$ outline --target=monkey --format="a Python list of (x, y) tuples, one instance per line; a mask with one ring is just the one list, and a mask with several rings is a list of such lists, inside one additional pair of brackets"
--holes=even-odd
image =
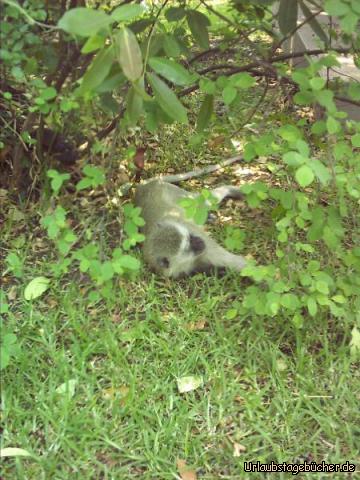
[[(142, 208), (141, 213), (146, 225), (141, 229), (145, 236), (143, 247), (144, 258), (152, 270), (163, 276), (176, 279), (199, 273), (223, 272), (228, 269), (238, 271), (242, 270), (246, 265), (246, 261), (242, 256), (233, 254), (222, 247), (207, 234), (201, 226), (197, 225), (191, 220), (185, 218), (185, 212), (179, 204), (180, 200), (186, 198), (195, 198), (196, 195), (166, 181), (169, 177), (177, 181), (198, 175), (193, 172), (154, 179), (138, 186), (135, 193), (135, 205)], [(219, 203), (226, 198), (242, 198), (241, 190), (232, 186), (221, 186), (211, 190), (212, 194)], [(203, 170), (201, 170), (199, 174), (204, 174)]]

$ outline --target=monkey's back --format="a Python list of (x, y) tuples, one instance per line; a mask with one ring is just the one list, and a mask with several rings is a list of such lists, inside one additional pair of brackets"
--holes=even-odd
[(158, 222), (169, 216), (177, 218), (180, 218), (184, 216), (184, 210), (178, 205), (178, 201), (189, 196), (189, 193), (178, 187), (169, 183), (158, 180), (154, 180), (138, 186), (135, 195), (135, 204), (143, 209), (141, 214), (145, 221), (145, 226), (143, 230), (146, 235), (154, 226)]

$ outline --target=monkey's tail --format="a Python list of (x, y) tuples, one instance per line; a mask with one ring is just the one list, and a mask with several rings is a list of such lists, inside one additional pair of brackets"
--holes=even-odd
[[(176, 183), (193, 178), (196, 178), (219, 170), (239, 161), (243, 160), (243, 155), (239, 155), (225, 160), (216, 164), (214, 164), (188, 172), (180, 174), (168, 175), (161, 175), (147, 180), (143, 183), (147, 183), (153, 180), (158, 179), (172, 184)], [(131, 182), (129, 182), (122, 185), (118, 190), (118, 195), (123, 196), (127, 194), (133, 185)]]
[(219, 163), (210, 165), (206, 167), (202, 168), (196, 169), (192, 171), (181, 174), (167, 175), (162, 175), (155, 178), (165, 181), (169, 183), (175, 183), (208, 174), (221, 169), (234, 163), (243, 160), (243, 155), (238, 155), (238, 156), (227, 159)]

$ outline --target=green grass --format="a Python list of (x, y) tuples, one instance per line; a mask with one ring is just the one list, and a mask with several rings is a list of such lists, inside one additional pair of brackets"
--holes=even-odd
[[(349, 358), (347, 333), (350, 325), (329, 323), (325, 317), (309, 320), (303, 330), (296, 331), (280, 316), (265, 324), (256, 317), (225, 319), (225, 313), (234, 299), (241, 295), (241, 280), (232, 274), (222, 279), (196, 277), (187, 282), (165, 282), (150, 276), (132, 285), (119, 286), (118, 297), (97, 308), (90, 308), (75, 287), (63, 288), (57, 284), (45, 298), (30, 305), (21, 300), (21, 285), (10, 325), (15, 328), (22, 345), (22, 354), (3, 373), (2, 405), (3, 445), (25, 448), (37, 457), (29, 459), (7, 459), (3, 461), (3, 476), (7, 479), (82, 479), (115, 478), (176, 479), (176, 459), (181, 458), (194, 467), (200, 478), (211, 479), (251, 478), (241, 468), (244, 461), (280, 462), (309, 461), (336, 463), (359, 460), (359, 371), (352, 367)], [(179, 394), (176, 379), (187, 375), (202, 375), (204, 385), (193, 392)], [(77, 380), (73, 397), (57, 393), (55, 389), (70, 379)], [(234, 457), (234, 442), (247, 448), (239, 457)], [(201, 330), (190, 330), (190, 322), (205, 324)]]

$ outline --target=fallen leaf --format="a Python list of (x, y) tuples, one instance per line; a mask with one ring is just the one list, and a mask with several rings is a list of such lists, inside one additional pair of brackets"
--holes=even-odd
[(58, 306), (58, 301), (54, 298), (50, 298), (47, 303), (48, 303), (49, 307), (53, 308)]
[(26, 287), (24, 292), (24, 296), (25, 300), (32, 300), (37, 298), (43, 294), (49, 287), (50, 281), (49, 279), (43, 276), (39, 276), (30, 281)]
[(130, 390), (128, 386), (122, 385), (124, 386), (116, 387), (111, 387), (103, 390), (102, 393), (103, 397), (108, 400), (115, 401), (113, 400), (119, 399), (122, 406), (125, 406), (129, 397), (129, 394)]
[(206, 321), (204, 320), (200, 320), (197, 322), (191, 322), (186, 325), (187, 330), (192, 331), (199, 330), (203, 330), (206, 324)]
[(276, 363), (277, 367), (280, 372), (285, 371), (286, 371), (288, 367), (286, 363), (283, 359), (279, 358), (281, 359), (277, 359)]
[(238, 443), (234, 442), (233, 445), (234, 449), (233, 452), (233, 456), (236, 457), (240, 457), (242, 453), (246, 451), (246, 447)]
[(4, 448), (0, 449), (0, 457), (7, 457), (26, 456), (31, 456), (31, 454), (27, 451), (21, 448), (13, 447), (6, 447), (8, 448)]
[(358, 358), (360, 359), (360, 331), (354, 326), (351, 332), (350, 349), (350, 354), (352, 359), (354, 360)]
[(75, 388), (77, 383), (77, 379), (70, 379), (62, 384), (55, 389), (57, 393), (62, 395), (66, 395), (70, 398), (74, 396), (75, 392)]
[(114, 313), (112, 316), (112, 322), (116, 323), (120, 323), (121, 319), (121, 315), (118, 313)]
[(17, 296), (17, 285), (16, 287), (15, 285), (11, 287), (8, 292), (8, 299), (11, 300), (15, 300)]
[(225, 140), (225, 136), (224, 135), (220, 135), (215, 137), (210, 140), (209, 140), (208, 144), (210, 148), (213, 148), (220, 145), (224, 144)]
[(137, 147), (136, 153), (133, 160), (134, 163), (138, 169), (142, 170), (144, 169), (145, 159), (145, 155), (146, 149), (141, 147), (139, 147), (138, 149)]
[(203, 378), (200, 376), (185, 376), (177, 379), (177, 383), (178, 389), (180, 393), (185, 393), (196, 389), (203, 385)]
[(120, 172), (117, 176), (117, 182), (121, 185), (128, 183), (130, 180), (129, 176), (125, 173), (124, 172)]
[(196, 472), (192, 469), (191, 469), (187, 466), (185, 461), (181, 459), (177, 459), (177, 466), (180, 476), (182, 480), (196, 480), (197, 478)]

